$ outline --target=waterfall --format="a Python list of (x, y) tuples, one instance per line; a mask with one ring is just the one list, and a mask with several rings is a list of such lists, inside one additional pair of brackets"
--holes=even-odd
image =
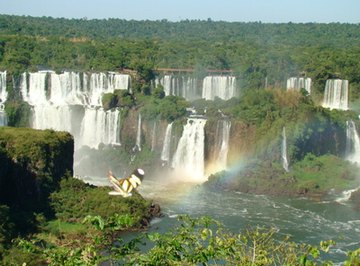
[(20, 90), (24, 101), (28, 102), (32, 107), (33, 112), (31, 126), (38, 129), (52, 129), (62, 131), (67, 131), (74, 135), (76, 148), (86, 145), (93, 148), (97, 148), (100, 143), (112, 145), (120, 145), (120, 110), (110, 110), (106, 111), (101, 108), (101, 104), (103, 94), (112, 92), (116, 89), (128, 89), (130, 82), (130, 76), (116, 73), (88, 73), (65, 72), (58, 74), (52, 71), (44, 71), (33, 73), (23, 73), (20, 82)]
[(166, 96), (171, 95), (184, 97), (186, 100), (190, 101), (198, 99), (202, 98), (201, 97), (201, 93), (197, 87), (198, 81), (198, 79), (188, 76), (182, 76), (166, 75), (161, 78), (156, 79), (156, 80), (155, 84), (160, 84), (164, 87), (164, 91)]
[(113, 111), (109, 110), (105, 112), (103, 109), (94, 109), (86, 108), (83, 120), (81, 125), (80, 138), (80, 146), (86, 145), (92, 148), (98, 148), (99, 143), (115, 145), (120, 145), (120, 138), (119, 134), (120, 130), (120, 111), (118, 110)]
[(8, 95), (6, 88), (6, 71), (2, 72), (0, 72), (0, 104), (3, 103), (5, 103), (7, 99), (7, 95)]
[(287, 155), (287, 146), (286, 131), (285, 127), (283, 127), (282, 134), (282, 142), (281, 149), (282, 163), (283, 167), (286, 172), (289, 172), (289, 165)]
[(0, 103), (0, 126), (7, 126), (7, 116), (5, 111), (1, 109), (2, 108), (2, 104)]
[(142, 121), (141, 117), (141, 113), (139, 111), (138, 120), (137, 134), (136, 137), (136, 144), (134, 148), (135, 149), (133, 150), (138, 149), (138, 151), (141, 151), (141, 125)]
[(325, 87), (324, 100), (322, 105), (323, 107), (333, 109), (348, 110), (348, 80), (333, 79), (331, 80), (327, 80), (326, 83)]
[(42, 71), (44, 72), (30, 73), (29, 73), (27, 77), (27, 73), (23, 73), (21, 79), (20, 89), (24, 101), (28, 102), (31, 105), (42, 105), (47, 104), (46, 87), (46, 79), (48, 73), (50, 73), (46, 71)]
[(217, 171), (223, 170), (227, 168), (227, 157), (229, 146), (229, 138), (230, 134), (231, 122), (227, 120), (221, 120), (217, 122), (216, 137), (216, 147), (217, 155), (216, 157)]
[(169, 123), (171, 124), (168, 124), (166, 130), (164, 140), (163, 147), (161, 155), (161, 160), (165, 162), (169, 162), (170, 158), (170, 149), (171, 145), (172, 127), (173, 123)]
[(347, 121), (346, 124), (347, 124), (346, 137), (347, 137), (346, 142), (346, 156), (347, 160), (360, 164), (360, 140), (359, 135), (357, 131), (355, 123), (352, 121)]
[(206, 119), (201, 119), (189, 118), (186, 125), (184, 127), (183, 132), (172, 160), (172, 166), (177, 173), (181, 174), (182, 179), (188, 178), (192, 181), (198, 182), (204, 180), (204, 127), (206, 123)]
[(296, 77), (292, 77), (287, 80), (287, 90), (291, 90), (291, 89), (299, 91), (303, 88), (310, 94), (311, 94), (311, 78)]
[(6, 126), (7, 124), (7, 116), (5, 111), (5, 107), (4, 103), (5, 103), (7, 99), (6, 82), (6, 71), (2, 72), (0, 72), (0, 126)]
[(207, 100), (214, 100), (216, 96), (224, 100), (227, 100), (233, 97), (236, 97), (236, 81), (235, 77), (231, 76), (208, 76), (203, 79), (202, 98), (203, 98)]

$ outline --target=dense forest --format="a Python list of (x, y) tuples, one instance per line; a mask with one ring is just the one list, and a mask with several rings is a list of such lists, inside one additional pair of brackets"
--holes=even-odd
[(240, 87), (254, 89), (269, 87), (284, 87), (287, 78), (300, 75), (313, 78), (314, 94), (323, 92), (325, 80), (331, 78), (348, 79), (351, 87), (351, 101), (360, 97), (360, 24), (320, 24), (316, 23), (298, 24), (291, 23), (283, 24), (266, 24), (258, 22), (248, 23), (236, 23), (194, 20), (177, 22), (161, 21), (129, 21), (117, 19), (97, 20), (52, 18), (46, 17), (41, 18), (0, 15), (0, 69), (16, 74), (26, 70), (34, 71), (44, 69), (82, 71), (80, 70), (108, 71), (129, 68), (138, 71), (145, 81), (153, 78), (154, 70), (158, 68), (195, 68), (195, 75), (202, 75), (206, 69), (231, 69), (240, 81)]

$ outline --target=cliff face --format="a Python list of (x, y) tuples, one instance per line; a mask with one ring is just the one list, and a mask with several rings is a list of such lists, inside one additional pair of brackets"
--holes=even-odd
[(56, 132), (49, 130), (43, 131), (25, 128), (20, 128), (0, 127), (0, 203), (23, 209), (41, 209), (47, 200), (48, 195), (58, 187), (60, 179), (68, 173), (72, 175), (74, 144), (73, 138), (70, 134), (63, 132)]

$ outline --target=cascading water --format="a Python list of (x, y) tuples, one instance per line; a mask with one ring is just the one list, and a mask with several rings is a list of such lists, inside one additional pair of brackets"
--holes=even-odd
[(6, 82), (6, 71), (4, 72), (0, 72), (0, 126), (6, 126), (7, 124), (7, 116), (5, 111), (5, 107), (4, 103), (5, 103), (7, 99)]
[(289, 172), (289, 164), (287, 154), (287, 146), (286, 131), (285, 127), (283, 127), (282, 134), (282, 142), (281, 149), (282, 163), (283, 167), (286, 172)]
[(130, 76), (116, 73), (91, 73), (91, 74), (71, 72), (65, 72), (60, 74), (50, 71), (43, 72), (29, 73), (24, 73), (21, 78), (20, 85), (20, 89), (23, 99), (32, 106), (33, 112), (31, 126), (38, 129), (50, 129), (67, 131), (74, 135), (76, 148), (86, 145), (93, 148), (97, 148), (100, 143), (116, 145), (120, 145), (120, 110), (110, 110), (106, 111), (101, 108), (102, 94), (112, 92), (116, 89), (129, 89), (130, 80)]
[(347, 136), (346, 145), (346, 159), (352, 162), (354, 162), (360, 164), (360, 140), (359, 135), (357, 131), (355, 123), (352, 121), (348, 121), (346, 122), (347, 126), (346, 135)]
[(6, 71), (2, 72), (0, 72), (0, 103), (5, 103), (7, 99), (7, 95), (8, 95), (6, 88)]
[(205, 119), (197, 118), (189, 118), (186, 125), (184, 127), (182, 135), (180, 139), (175, 153), (172, 160), (172, 167), (177, 173), (181, 174), (182, 180), (187, 180), (191, 181), (196, 182), (204, 181), (205, 177), (204, 170), (204, 138), (205, 140), (204, 128), (206, 121)]
[(170, 149), (171, 145), (172, 127), (173, 123), (170, 123), (169, 125), (168, 123), (165, 134), (163, 147), (161, 155), (161, 160), (164, 162), (169, 162), (170, 158)]
[(235, 77), (231, 76), (208, 76), (203, 79), (202, 98), (203, 98), (207, 100), (214, 100), (216, 96), (224, 100), (227, 100), (233, 97), (237, 97), (236, 90), (236, 81)]
[(138, 124), (137, 133), (136, 140), (136, 144), (134, 148), (134, 150), (142, 151), (141, 150), (141, 124), (142, 122), (141, 113), (139, 113), (138, 118)]
[(190, 101), (201, 98), (201, 91), (199, 91), (198, 86), (198, 79), (188, 76), (182, 76), (166, 75), (159, 79), (156, 79), (155, 84), (160, 84), (164, 87), (164, 91), (166, 96), (171, 95), (184, 97), (186, 100)]
[(310, 94), (311, 94), (311, 78), (296, 77), (292, 77), (287, 80), (287, 90), (291, 90), (291, 89), (299, 91), (303, 88)]
[(227, 158), (229, 147), (229, 142), (231, 123), (229, 120), (219, 120), (217, 124), (216, 135), (216, 153), (217, 153), (215, 157), (216, 162), (215, 163), (216, 167), (216, 171), (226, 170), (227, 166)]
[(327, 80), (326, 83), (325, 87), (324, 100), (322, 105), (323, 107), (333, 109), (348, 110), (348, 80), (333, 79), (331, 80)]
[(81, 126), (80, 136), (81, 136), (80, 142), (80, 146), (86, 145), (92, 148), (98, 148), (99, 143), (115, 145), (120, 145), (120, 138), (119, 134), (120, 130), (120, 110), (109, 110), (105, 112), (103, 109), (85, 109), (85, 114)]

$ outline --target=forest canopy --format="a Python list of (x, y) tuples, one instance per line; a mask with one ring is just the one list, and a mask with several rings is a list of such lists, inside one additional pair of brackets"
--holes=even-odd
[(190, 68), (195, 69), (194, 75), (202, 75), (206, 69), (231, 69), (238, 78), (240, 88), (248, 89), (269, 87), (284, 88), (287, 78), (294, 76), (304, 76), (312, 78), (314, 93), (323, 93), (326, 79), (333, 78), (348, 79), (351, 87), (350, 100), (355, 101), (360, 95), (360, 24), (322, 23), (269, 23), (253, 22), (249, 23), (237, 22), (190, 20), (171, 22), (166, 20), (156, 21), (140, 21), (116, 19), (77, 19), (0, 15), (0, 70), (6, 70), (10, 73), (19, 74), (26, 70), (33, 71), (48, 69), (59, 71), (69, 70), (80, 71), (111, 71), (124, 69), (132, 69), (140, 72), (144, 81), (148, 82), (154, 77), (152, 72), (159, 68)]

